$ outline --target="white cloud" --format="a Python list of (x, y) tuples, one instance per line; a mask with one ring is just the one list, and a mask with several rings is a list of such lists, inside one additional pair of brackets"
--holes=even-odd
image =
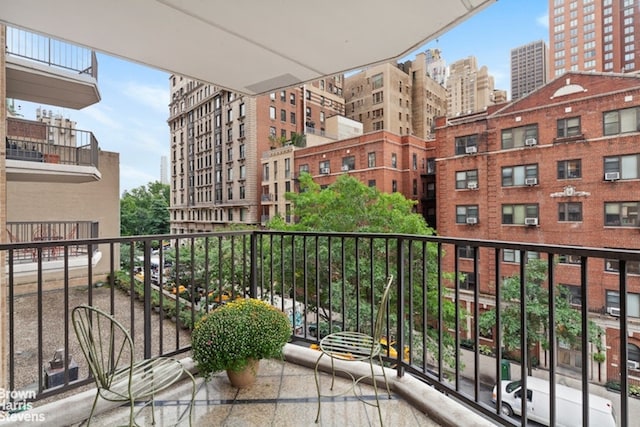
[(115, 129), (122, 129), (122, 124), (118, 120), (114, 119), (115, 116), (111, 110), (103, 104), (95, 104), (81, 111), (85, 114), (90, 118), (110, 128)]
[(151, 108), (156, 111), (168, 114), (169, 92), (167, 88), (163, 88), (151, 86), (146, 86), (137, 82), (127, 82), (122, 88), (124, 95), (137, 102)]

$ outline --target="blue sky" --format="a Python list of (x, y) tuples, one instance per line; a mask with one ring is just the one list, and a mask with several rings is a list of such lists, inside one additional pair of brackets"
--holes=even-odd
[[(93, 131), (102, 150), (120, 152), (120, 193), (160, 179), (160, 156), (169, 156), (170, 137), (167, 123), (169, 96), (169, 74), (140, 65), (99, 54), (99, 87), (102, 99), (100, 103), (78, 111), (16, 101), (26, 119), (34, 119), (36, 108), (41, 106), (76, 121), (79, 129)], [(541, 39), (547, 41), (548, 35), (548, 0), (500, 0), (417, 51), (433, 47), (439, 48), (448, 64), (472, 55), (476, 56), (479, 66), (486, 65), (495, 79), (495, 88), (510, 90), (510, 49)]]

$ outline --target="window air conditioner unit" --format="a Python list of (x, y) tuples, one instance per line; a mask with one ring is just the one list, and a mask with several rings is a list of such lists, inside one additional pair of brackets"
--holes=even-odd
[(537, 145), (537, 141), (536, 138), (530, 137), (525, 139), (525, 145), (528, 146), (533, 146)]
[(348, 171), (350, 170), (349, 166), (345, 165), (343, 165), (341, 169), (343, 171)]
[(525, 225), (533, 226), (537, 226), (538, 224), (538, 218), (536, 217), (533, 217), (529, 218), (525, 218)]
[(620, 315), (620, 308), (614, 307), (608, 307), (607, 309), (607, 313), (612, 316), (617, 317), (621, 316)]
[(537, 185), (537, 178), (533, 177), (535, 178), (525, 178), (525, 185), (532, 186)]
[(478, 220), (478, 218), (476, 217), (470, 217), (466, 218), (466, 223), (469, 224), (477, 224)]
[(477, 147), (475, 146), (467, 146), (465, 149), (466, 154), (473, 154), (477, 153)]
[(330, 169), (328, 168), (321, 168), (320, 171), (321, 174), (328, 174), (330, 173)]
[(618, 172), (608, 172), (606, 173), (605, 174), (605, 180), (608, 181), (612, 181), (619, 180), (620, 178), (620, 173)]
[(631, 360), (628, 360), (627, 363), (627, 368), (630, 369), (636, 370), (640, 369), (640, 362)]
[(470, 189), (474, 190), (478, 189), (478, 183), (474, 181), (472, 181), (467, 183), (467, 188)]

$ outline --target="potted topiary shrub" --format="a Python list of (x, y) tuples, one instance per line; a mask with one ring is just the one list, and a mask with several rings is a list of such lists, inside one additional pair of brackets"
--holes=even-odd
[(223, 304), (201, 318), (196, 324), (192, 332), (192, 352), (200, 373), (207, 379), (214, 373), (225, 370), (232, 384), (239, 388), (251, 385), (255, 380), (260, 359), (282, 357), (282, 350), (290, 338), (292, 329), (288, 316), (280, 310), (261, 300), (250, 298), (236, 300)]

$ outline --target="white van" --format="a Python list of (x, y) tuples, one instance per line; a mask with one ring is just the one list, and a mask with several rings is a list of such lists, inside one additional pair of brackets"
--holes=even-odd
[[(566, 427), (582, 427), (582, 391), (561, 385), (556, 385), (556, 425)], [(534, 377), (527, 377), (527, 419), (549, 426), (550, 414), (549, 381)], [(610, 400), (589, 393), (589, 426), (600, 427), (616, 427), (616, 423), (612, 404)], [(521, 381), (501, 381), (502, 395), (502, 405), (501, 412), (505, 415), (521, 415), (521, 404), (522, 392)], [(497, 400), (496, 387), (493, 388), (492, 400), (495, 404)]]

